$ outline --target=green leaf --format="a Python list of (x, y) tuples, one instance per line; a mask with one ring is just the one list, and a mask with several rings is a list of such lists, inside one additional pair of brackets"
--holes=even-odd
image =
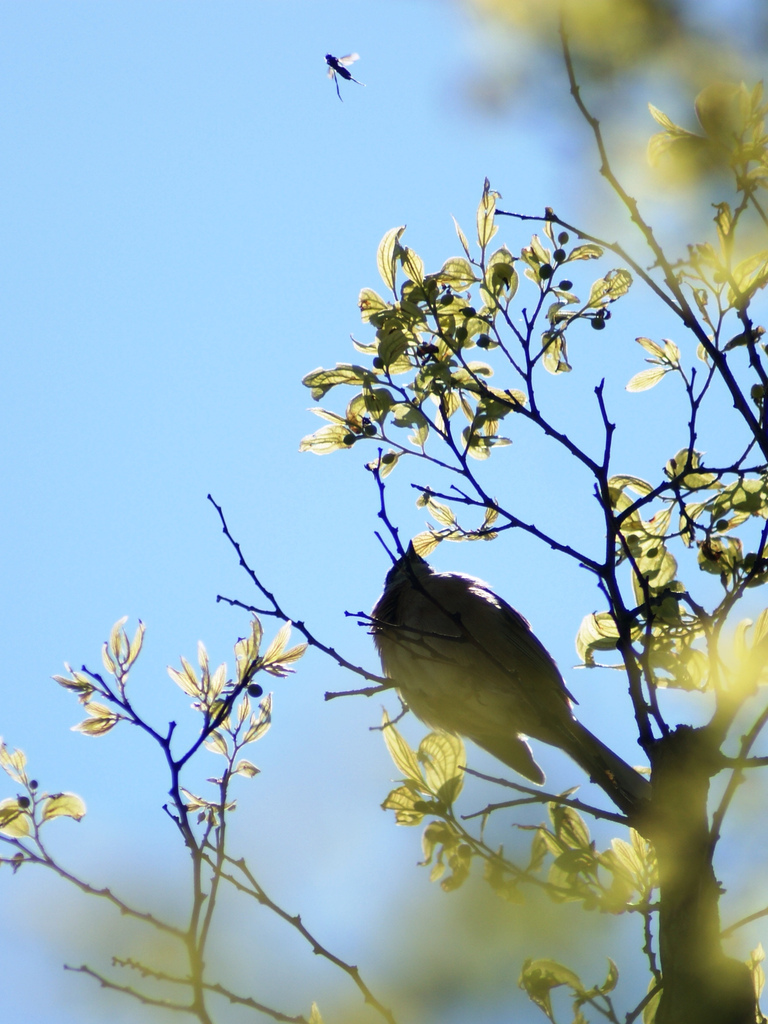
[(370, 322), (371, 318), (377, 314), (392, 309), (391, 305), (384, 300), (379, 294), (372, 289), (368, 288), (364, 288), (359, 292), (358, 303), (361, 313), (361, 318), (364, 323)]
[(576, 638), (576, 647), (577, 653), (582, 662), (587, 665), (595, 665), (594, 652), (600, 650), (611, 650), (616, 649), (619, 635), (617, 626), (610, 612), (590, 613), (583, 619)]
[(241, 759), (233, 770), (232, 774), (241, 774), (250, 779), (260, 772), (260, 769), (246, 759)]
[(455, 217), (452, 217), (457, 235), (468, 260), (471, 256), (469, 249), (468, 241), (457, 221)]
[(483, 193), (477, 212), (477, 225), (478, 243), (481, 249), (485, 249), (499, 228), (494, 224), (496, 201), (499, 197), (498, 193), (490, 189), (489, 179), (485, 178)]
[(655, 342), (648, 338), (640, 336), (642, 337), (636, 337), (635, 341), (644, 348), (655, 358), (663, 361), (665, 353), (663, 348)]
[(424, 780), (416, 754), (391, 722), (385, 709), (382, 719), (383, 734), (386, 745), (396, 766), (406, 779), (416, 782), (420, 787), (424, 787)]
[(259, 619), (254, 615), (251, 621), (251, 635), (238, 640), (234, 648), (236, 663), (238, 683), (242, 682), (246, 676), (252, 672), (253, 666), (259, 653), (260, 645), (263, 634), (263, 630)]
[(682, 134), (688, 134), (687, 131), (671, 121), (671, 119), (659, 109), (649, 102), (648, 107), (651, 114), (655, 121), (663, 127), (667, 131), (676, 132)]
[(44, 802), (42, 812), (42, 822), (60, 816), (66, 816), (78, 821), (82, 819), (87, 811), (84, 801), (77, 795), (72, 793), (53, 794)]
[(30, 817), (20, 806), (16, 799), (11, 798), (0, 801), (0, 833), (15, 838), (21, 838), (30, 834)]
[(606, 979), (600, 988), (600, 992), (606, 994), (614, 990), (619, 980), (619, 971), (617, 966), (613, 960), (609, 957), (607, 958), (609, 966), (608, 973)]
[(479, 280), (468, 260), (460, 257), (454, 257), (447, 259), (437, 276), (439, 282), (450, 287), (456, 291), (463, 291)]
[(243, 740), (243, 745), (254, 742), (262, 738), (270, 728), (272, 713), (272, 696), (270, 692), (260, 703), (258, 716), (252, 715), (248, 729)]
[(309, 1015), (308, 1024), (323, 1024), (323, 1019), (318, 1008), (317, 1004), (313, 1001), (311, 1008), (310, 1017)]
[(219, 731), (215, 730), (209, 734), (209, 735), (203, 746), (213, 752), (221, 755), (225, 757), (229, 757), (229, 750), (226, 740)]
[(424, 268), (423, 261), (411, 248), (405, 247), (401, 251), (401, 262), (404, 272), (408, 279), (419, 284), (423, 284), (424, 280)]
[(381, 805), (383, 810), (394, 810), (397, 825), (412, 826), (420, 824), (424, 817), (424, 812), (414, 808), (416, 803), (423, 803), (423, 796), (406, 786), (402, 786), (390, 792)]
[(626, 873), (636, 886), (638, 886), (638, 881), (642, 878), (644, 871), (643, 863), (635, 848), (625, 841), (615, 837), (611, 842), (611, 847), (617, 863)]
[(614, 489), (630, 489), (643, 496), (650, 494), (653, 489), (652, 485), (641, 478), (632, 475), (624, 474), (618, 474), (611, 477), (608, 482), (609, 488)]
[(435, 520), (445, 526), (452, 527), (456, 525), (456, 516), (450, 507), (430, 497), (427, 503), (428, 510)]
[(501, 300), (507, 302), (513, 298), (518, 288), (519, 282), (519, 277), (514, 265), (515, 259), (505, 246), (493, 253), (487, 262), (483, 284), (481, 291), (484, 300), (488, 306), (493, 307)]
[(350, 432), (347, 424), (330, 424), (321, 428), (313, 434), (305, 436), (301, 441), (299, 447), (300, 452), (310, 451), (319, 455), (327, 454), (352, 447), (344, 443), (344, 439), (349, 436)]
[[(732, 278), (738, 289), (740, 301), (750, 296), (757, 290), (763, 288), (768, 282), (768, 250), (763, 250), (741, 261), (732, 271)], [(731, 288), (729, 288), (729, 304), (736, 305), (736, 299)]]
[(83, 673), (72, 670), (66, 662), (65, 666), (70, 675), (69, 677), (57, 675), (51, 676), (57, 683), (67, 689), (78, 694), (81, 699), (87, 699), (91, 694), (95, 692), (95, 686), (92, 680)]
[(396, 283), (397, 255), (399, 247), (399, 240), (405, 229), (405, 225), (391, 229), (384, 235), (379, 245), (377, 253), (377, 265), (381, 276), (385, 284), (394, 292)]
[(426, 531), (416, 535), (411, 540), (414, 550), (419, 557), (426, 557), (438, 546), (442, 539), (440, 536), (430, 531)]
[[(642, 1014), (642, 1020), (643, 1024), (655, 1024), (656, 1015), (661, 997), (661, 988), (659, 987), (644, 1008)], [(656, 980), (652, 978), (649, 983), (648, 990), (650, 992), (657, 988)]]
[(655, 366), (641, 371), (634, 375), (630, 380), (626, 386), (626, 390), (630, 392), (639, 392), (648, 390), (655, 386), (671, 369), (665, 366)]
[(527, 994), (530, 1000), (538, 1005), (551, 1021), (554, 1021), (551, 999), (551, 989), (565, 984), (578, 996), (584, 995), (585, 989), (577, 974), (557, 961), (543, 959), (529, 959), (524, 962), (518, 984)]
[(450, 805), (459, 794), (463, 785), (463, 771), (458, 767), (466, 765), (466, 756), (463, 742), (457, 735), (434, 732), (427, 735), (420, 743), (417, 754), (418, 759), (424, 767), (425, 777), (430, 790), (443, 802)]
[(575, 260), (596, 259), (602, 257), (603, 253), (603, 249), (598, 245), (591, 243), (576, 246), (568, 255), (567, 262)]
[(542, 360), (545, 370), (554, 375), (566, 372), (570, 372), (572, 368), (568, 360), (565, 336), (559, 332), (544, 332), (542, 336), (543, 355)]
[(79, 731), (88, 736), (97, 736), (104, 735), (115, 726), (121, 717), (106, 706), (95, 702), (90, 702), (85, 707), (86, 712), (92, 717), (72, 727), (72, 731)]
[(305, 375), (301, 383), (310, 388), (313, 399), (318, 400), (322, 398), (334, 387), (340, 384), (361, 386), (372, 381), (375, 377), (370, 370), (362, 366), (350, 364), (337, 364), (335, 368), (331, 369), (318, 368)]
[(592, 286), (587, 304), (588, 308), (600, 308), (618, 299), (628, 291), (632, 283), (632, 277), (626, 269), (616, 269), (606, 274), (605, 278), (597, 280)]

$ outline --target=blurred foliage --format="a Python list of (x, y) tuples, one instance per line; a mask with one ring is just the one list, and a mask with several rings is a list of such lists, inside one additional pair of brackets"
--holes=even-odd
[[(630, 85), (634, 93), (649, 94), (654, 86), (682, 97), (697, 93), (716, 80), (749, 78), (761, 64), (768, 49), (768, 15), (763, 4), (750, 0), (737, 4), (716, 3), (704, 5), (693, 0), (537, 0), (464, 0), (464, 5), (488, 31), (488, 57), (487, 78), (477, 83), (476, 96), (498, 103), (515, 101), (532, 109), (568, 101), (562, 85), (559, 30), (562, 18), (582, 81), (594, 87), (594, 96), (603, 98), (601, 113), (614, 120), (626, 117), (626, 109), (611, 108), (609, 93)], [(506, 71), (496, 70), (492, 41), (504, 56), (496, 63)]]

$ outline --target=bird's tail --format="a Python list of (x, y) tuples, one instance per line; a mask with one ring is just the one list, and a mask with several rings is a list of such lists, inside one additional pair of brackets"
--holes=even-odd
[(562, 746), (588, 775), (592, 781), (604, 790), (624, 813), (632, 815), (638, 813), (651, 796), (651, 786), (647, 780), (577, 721), (573, 719), (569, 744)]

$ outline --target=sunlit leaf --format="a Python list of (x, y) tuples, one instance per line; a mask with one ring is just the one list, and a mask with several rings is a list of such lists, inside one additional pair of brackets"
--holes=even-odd
[(300, 452), (310, 451), (316, 454), (321, 455), (351, 447), (345, 443), (345, 439), (350, 435), (349, 428), (344, 424), (330, 424), (309, 435), (305, 436), (301, 441), (299, 447)]
[(485, 248), (496, 233), (498, 228), (494, 221), (495, 216), (496, 200), (500, 195), (491, 189), (489, 181), (486, 177), (484, 185), (483, 195), (477, 210), (477, 223), (478, 243), (481, 249)]
[(467, 259), (456, 257), (448, 258), (438, 273), (437, 277), (440, 282), (451, 287), (456, 291), (464, 291), (478, 280), (471, 265)]
[(632, 283), (632, 277), (626, 269), (617, 269), (609, 272), (604, 278), (597, 281), (592, 285), (588, 302), (588, 308), (600, 308), (626, 294)]
[(419, 761), (423, 766), (428, 787), (444, 802), (450, 804), (456, 799), (463, 785), (463, 772), (458, 766), (466, 766), (466, 755), (463, 742), (457, 735), (433, 732), (427, 735), (420, 743), (417, 755)]
[(455, 217), (453, 217), (456, 232), (463, 249), (468, 259), (471, 258), (467, 239)]
[(431, 531), (425, 531), (414, 536), (411, 540), (415, 553), (421, 557), (425, 557), (431, 553), (440, 543), (442, 538)]
[(381, 805), (384, 810), (394, 810), (396, 823), (400, 825), (411, 826), (420, 824), (424, 817), (424, 812), (415, 809), (415, 803), (424, 801), (422, 796), (406, 786), (402, 786), (390, 792)]
[(90, 702), (85, 707), (86, 712), (92, 717), (72, 727), (72, 731), (78, 731), (89, 736), (100, 736), (111, 730), (122, 717), (104, 705), (94, 702)]
[(385, 709), (382, 719), (383, 733), (384, 739), (390, 754), (396, 766), (405, 778), (413, 781), (423, 786), (424, 780), (416, 754), (390, 721), (388, 714)]
[(364, 367), (351, 364), (337, 364), (335, 368), (331, 369), (318, 368), (305, 375), (301, 383), (310, 388), (313, 399), (318, 400), (322, 398), (334, 387), (338, 385), (355, 385), (360, 386), (375, 379), (370, 370)]
[(225, 738), (217, 730), (213, 730), (209, 735), (205, 743), (205, 747), (213, 752), (221, 755), (225, 757), (229, 756), (228, 746)]
[(70, 817), (78, 821), (82, 819), (87, 811), (84, 801), (77, 795), (73, 793), (60, 793), (51, 795), (43, 804), (42, 815), (43, 821), (60, 816)]
[(595, 259), (603, 256), (603, 249), (598, 245), (591, 243), (587, 243), (575, 247), (568, 255), (568, 262), (575, 260)]
[(250, 779), (260, 772), (260, 769), (254, 765), (249, 761), (245, 759), (241, 759), (237, 764), (233, 770), (233, 774), (240, 774)]
[(390, 229), (384, 236), (379, 245), (377, 253), (377, 265), (381, 276), (385, 284), (393, 291), (395, 290), (396, 274), (396, 256), (399, 245), (399, 240), (405, 229), (405, 225), (397, 228)]
[(639, 372), (632, 377), (626, 386), (626, 390), (630, 392), (639, 392), (647, 390), (653, 387), (669, 372), (669, 368), (665, 366), (654, 366)]
[(21, 838), (30, 834), (30, 817), (20, 806), (16, 799), (11, 798), (0, 801), (0, 833), (15, 838)]
[(262, 738), (270, 728), (272, 716), (272, 695), (268, 694), (260, 703), (258, 716), (252, 716), (249, 728), (243, 740), (244, 744), (254, 742)]

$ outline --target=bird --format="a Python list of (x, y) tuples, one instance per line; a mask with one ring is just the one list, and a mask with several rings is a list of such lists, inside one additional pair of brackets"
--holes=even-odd
[(465, 574), (436, 571), (410, 546), (387, 573), (384, 589), (371, 614), (371, 633), (386, 676), (391, 679), (406, 705), (429, 727), (468, 738), (531, 782), (541, 786), (546, 780), (525, 737), (533, 738), (565, 751), (626, 815), (636, 814), (650, 797), (650, 783), (575, 719), (572, 709), (573, 699), (552, 657), (534, 634), (527, 620), (481, 580)]

